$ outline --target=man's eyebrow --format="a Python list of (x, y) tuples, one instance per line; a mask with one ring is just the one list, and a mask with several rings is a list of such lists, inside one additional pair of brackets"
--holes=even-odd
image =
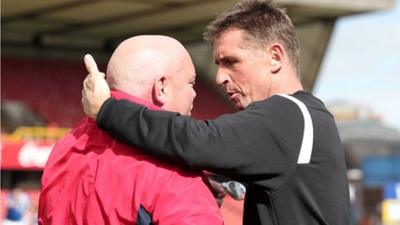
[(215, 60), (215, 62), (217, 65), (221, 62), (237, 62), (238, 60), (239, 59), (233, 56), (223, 56), (220, 58)]
[(221, 54), (214, 54), (214, 62), (217, 66), (221, 60), (222, 59), (226, 56), (222, 55), (221, 57)]
[(215, 60), (215, 64), (217, 64), (217, 65), (222, 61), (226, 61), (227, 60), (227, 56), (223, 56), (219, 57), (216, 57)]

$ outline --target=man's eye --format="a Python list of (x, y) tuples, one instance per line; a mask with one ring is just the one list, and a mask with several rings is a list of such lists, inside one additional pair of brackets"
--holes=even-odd
[(227, 66), (231, 66), (235, 64), (237, 62), (235, 60), (227, 59), (225, 61), (224, 59), (222, 63)]

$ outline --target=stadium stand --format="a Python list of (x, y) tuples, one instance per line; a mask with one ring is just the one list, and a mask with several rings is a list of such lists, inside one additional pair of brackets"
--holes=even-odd
[(71, 127), (80, 120), (83, 116), (80, 103), (81, 94), (80, 93), (81, 85), (85, 75), (84, 65), (79, 62), (70, 62), (53, 60), (31, 59), (19, 59), (7, 58), (2, 60), (2, 100), (11, 100), (25, 102), (31, 110), (45, 119), (45, 123), (49, 125), (55, 125), (65, 127)]
[[(83, 116), (80, 99), (81, 99), (81, 92), (82, 82), (86, 74), (83, 62), (38, 59), (2, 58), (2, 81), (1, 100), (7, 100), (20, 101), (26, 103), (29, 108), (35, 113), (44, 118), (46, 125), (65, 127), (73, 127)], [(193, 116), (197, 118), (212, 118), (223, 113), (234, 111), (233, 107), (226, 102), (222, 100), (223, 98), (210, 91), (206, 84), (198, 78), (196, 90), (198, 93), (193, 112)], [(105, 71), (106, 67), (104, 64), (100, 64), (101, 71)]]

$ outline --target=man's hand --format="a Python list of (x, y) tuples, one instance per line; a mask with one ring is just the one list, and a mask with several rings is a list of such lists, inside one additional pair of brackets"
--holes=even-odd
[(213, 194), (215, 199), (216, 199), (218, 206), (221, 207), (223, 200), (227, 192), (227, 191), (222, 185), (220, 182), (214, 180), (209, 176), (207, 177), (210, 185), (210, 189)]
[(96, 63), (93, 58), (90, 54), (86, 54), (84, 58), (85, 65), (88, 72), (89, 73), (83, 83), (82, 98), (82, 103), (85, 114), (91, 118), (96, 119), (98, 113), (102, 105), (110, 96), (110, 89), (105, 79), (105, 74), (100, 72), (97, 67)]

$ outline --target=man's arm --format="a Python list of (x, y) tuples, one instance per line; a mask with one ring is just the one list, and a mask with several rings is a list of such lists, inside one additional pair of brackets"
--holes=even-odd
[[(167, 159), (171, 162), (187, 165), (226, 175), (241, 181), (273, 179), (289, 169), (289, 165), (295, 165), (297, 149), (287, 147), (286, 141), (295, 138), (300, 143), (301, 132), (293, 131), (293, 123), (299, 123), (300, 120), (285, 117), (283, 111), (298, 110), (294, 105), (292, 109), (284, 108), (266, 107), (266, 104), (252, 104), (242, 112), (222, 116), (214, 120), (195, 120), (189, 117), (180, 115), (176, 113), (155, 111), (149, 110), (143, 106), (123, 100), (107, 99), (109, 92), (107, 84), (102, 76), (89, 74), (84, 83), (83, 97), (82, 101), (87, 115), (95, 118), (101, 104), (101, 109), (97, 116), (97, 121), (100, 127), (119, 140), (137, 147), (141, 147), (144, 152), (157, 157)], [(291, 132), (286, 134), (286, 130)]]
[(244, 111), (234, 114), (222, 116), (214, 120), (196, 120), (186, 116), (182, 116), (176, 113), (155, 111), (149, 110), (145, 107), (125, 100), (117, 100), (109, 98), (103, 105), (97, 117), (98, 125), (117, 139), (135, 146), (141, 147), (143, 151), (158, 158), (166, 159), (171, 162), (183, 164), (230, 176), (239, 179), (243, 176), (252, 176), (257, 179), (257, 175), (264, 176), (268, 174), (280, 174), (287, 161), (290, 160), (281, 149), (269, 132), (264, 122), (265, 118), (256, 106), (252, 106)]

